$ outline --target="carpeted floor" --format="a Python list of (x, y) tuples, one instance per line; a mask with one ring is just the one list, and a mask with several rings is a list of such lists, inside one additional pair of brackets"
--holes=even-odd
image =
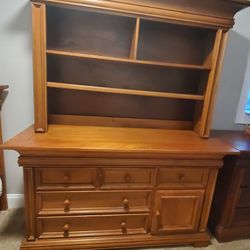
[[(18, 250), (21, 242), (24, 236), (24, 213), (23, 209), (11, 209), (7, 211), (0, 212), (0, 250)], [(167, 248), (156, 248), (153, 250), (164, 250), (162, 249), (169, 250), (200, 250), (198, 249), (207, 250), (250, 250), (250, 240), (241, 240), (220, 244), (213, 238), (212, 243), (209, 247), (205, 248), (194, 248), (189, 246), (185, 247)], [(147, 250), (152, 250), (151, 248)]]

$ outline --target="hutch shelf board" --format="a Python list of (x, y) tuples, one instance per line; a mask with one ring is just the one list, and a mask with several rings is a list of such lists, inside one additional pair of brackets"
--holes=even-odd
[(40, 250), (49, 249), (56, 250), (125, 248), (191, 244), (198, 247), (208, 245), (210, 241), (207, 225), (218, 169), (223, 166), (223, 156), (239, 154), (237, 150), (214, 138), (208, 139), (215, 95), (228, 31), (233, 25), (236, 12), (248, 6), (249, 1), (237, 0), (188, 1), (184, 0), (136, 0), (107, 1), (73, 0), (32, 0), (33, 25), (35, 124), (4, 144), (4, 148), (19, 151), (19, 165), (23, 167), (24, 173), (26, 225), (26, 237), (20, 249)]

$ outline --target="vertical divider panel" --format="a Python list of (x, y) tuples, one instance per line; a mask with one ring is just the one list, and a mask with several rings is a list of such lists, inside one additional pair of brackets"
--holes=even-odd
[(136, 22), (135, 29), (134, 31), (132, 43), (130, 53), (130, 59), (132, 59), (136, 60), (137, 58), (138, 44), (139, 40), (140, 26), (140, 19), (141, 18), (137, 17)]
[(214, 92), (215, 88), (214, 88), (216, 76), (219, 73), (217, 69), (218, 63), (222, 61), (218, 59), (220, 55), (221, 57), (220, 49), (221, 51), (221, 46), (223, 34), (223, 30), (219, 29), (216, 34), (215, 41), (213, 49), (211, 61), (212, 63), (212, 67), (208, 78), (204, 101), (203, 106), (202, 113), (200, 117), (197, 121), (195, 126), (195, 130), (200, 136), (204, 137), (208, 136), (205, 133), (206, 128), (208, 129), (209, 127), (207, 123), (208, 123), (208, 119), (211, 103), (210, 103), (212, 98), (215, 93)]
[(39, 3), (32, 3), (33, 42), (33, 60), (34, 82), (34, 101), (35, 123), (35, 132), (47, 132), (47, 92), (46, 81), (47, 77), (46, 60), (46, 8), (45, 4)]

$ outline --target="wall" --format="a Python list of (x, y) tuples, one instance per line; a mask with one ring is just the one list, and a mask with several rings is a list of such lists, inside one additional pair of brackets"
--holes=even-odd
[[(31, 14), (29, 0), (1, 0), (0, 7), (1, 12), (0, 19), (0, 84), (10, 84), (9, 93), (4, 103), (2, 111), (3, 129), (4, 140), (9, 139), (33, 123), (33, 103), (32, 58), (31, 29)], [(230, 34), (229, 41), (229, 45), (226, 52), (225, 63), (221, 79), (221, 85), (219, 89), (218, 99), (215, 110), (215, 118), (212, 126), (217, 129), (242, 129), (234, 124), (235, 115), (241, 90), (241, 83), (243, 82), (248, 58), (247, 47), (249, 44), (250, 31), (248, 23), (250, 23), (250, 8), (237, 15), (237, 24), (234, 29)], [(18, 155), (14, 152), (6, 151), (5, 156), (7, 180), (7, 185), (10, 201), (13, 202), (18, 201), (23, 190), (22, 185), (22, 175), (21, 168), (17, 168), (17, 159)], [(11, 207), (18, 204), (11, 203)]]
[[(3, 139), (5, 140), (12, 137), (33, 123), (33, 107), (32, 54), (31, 27), (31, 17), (30, 4), (28, 0), (0, 0), (0, 7), (1, 12), (0, 17), (0, 84), (9, 84), (9, 92), (2, 107), (3, 135)], [(17, 168), (17, 153), (9, 151), (5, 151), (5, 159), (7, 182), (7, 189), (11, 199), (11, 207), (13, 202), (19, 202), (19, 196), (14, 194), (19, 194), (23, 193), (22, 174), (21, 168)]]
[(249, 26), (250, 22), (250, 7), (236, 14), (236, 23), (232, 31), (230, 31), (228, 43), (225, 55), (224, 63), (219, 86), (213, 121), (213, 128), (216, 129), (239, 130), (243, 130), (245, 126), (235, 124), (235, 120), (240, 97), (243, 84), (247, 75), (246, 73), (250, 71), (250, 55), (250, 30)]

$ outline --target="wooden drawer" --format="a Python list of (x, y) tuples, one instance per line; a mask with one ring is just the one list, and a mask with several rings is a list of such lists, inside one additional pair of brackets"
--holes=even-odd
[[(243, 186), (250, 186), (250, 168), (245, 168), (244, 172), (244, 176), (241, 184)], [(250, 159), (249, 160), (250, 162)]]
[(238, 202), (237, 206), (240, 207), (250, 207), (250, 188), (241, 188), (240, 190)]
[(150, 168), (122, 168), (119, 167), (115, 168), (104, 168), (102, 169), (101, 178), (101, 188), (104, 189), (118, 189), (123, 188), (127, 189), (132, 188), (151, 188), (153, 187), (154, 177), (154, 169)]
[(113, 235), (121, 235), (142, 234), (146, 234), (148, 225), (148, 214), (133, 214), (129, 215), (118, 215), (82, 216), (78, 216), (70, 217), (72, 216), (46, 217), (38, 217), (38, 232), (39, 238), (64, 238), (69, 237), (90, 236)]
[(77, 188), (90, 189), (94, 189), (96, 185), (97, 173), (97, 169), (95, 168), (75, 168), (70, 167), (66, 168), (40, 168), (35, 170), (36, 185), (38, 189), (59, 189), (72, 188), (79, 189)]
[(250, 226), (250, 208), (237, 208), (236, 210), (235, 208), (234, 217), (233, 215), (232, 225), (237, 226)]
[(151, 200), (151, 192), (139, 191), (125, 191), (123, 192), (119, 191), (105, 192), (107, 191), (85, 192), (78, 192), (72, 191), (70, 192), (39, 192), (37, 195), (37, 210), (40, 215), (57, 214), (73, 214), (79, 213), (83, 214), (104, 213), (145, 212), (149, 212), (149, 208)]
[(204, 188), (206, 185), (208, 177), (209, 170), (208, 169), (198, 168), (160, 168), (158, 172), (157, 180), (157, 184), (158, 188), (164, 188), (187, 187), (200, 188)]

